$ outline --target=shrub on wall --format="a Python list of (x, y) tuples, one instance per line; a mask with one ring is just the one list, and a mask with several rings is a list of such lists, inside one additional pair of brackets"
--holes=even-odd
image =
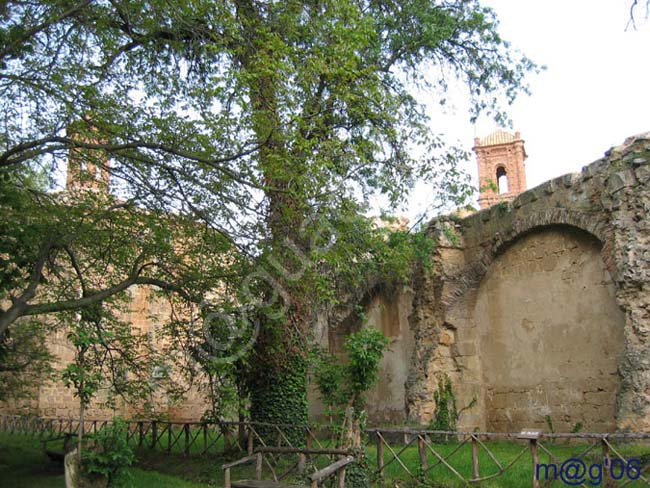
[(442, 431), (456, 431), (458, 416), (455, 397), (453, 392), (451, 380), (445, 373), (439, 377), (437, 391), (434, 392), (435, 409), (432, 422), (429, 427), (433, 430)]

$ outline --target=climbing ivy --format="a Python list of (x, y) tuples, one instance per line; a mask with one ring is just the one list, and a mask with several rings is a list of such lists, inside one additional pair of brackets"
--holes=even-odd
[(370, 469), (366, 455), (362, 455), (357, 458), (355, 462), (347, 466), (345, 476), (345, 485), (351, 488), (368, 488), (370, 485), (369, 473)]
[[(255, 389), (255, 395), (251, 395), (251, 418), (258, 422), (263, 422), (302, 425), (307, 424), (307, 360), (302, 354), (285, 351), (283, 361), (278, 371), (274, 373), (270, 371), (264, 372), (262, 368), (256, 368), (258, 378), (251, 378), (249, 387)], [(283, 431), (291, 445), (300, 446), (304, 445), (306, 438), (303, 429), (284, 428)], [(277, 430), (261, 426), (257, 429), (266, 444), (277, 442)]]
[(456, 402), (452, 387), (452, 383), (447, 374), (439, 376), (438, 387), (434, 394), (435, 407), (433, 419), (430, 425), (431, 430), (444, 431), (455, 431), (458, 418), (458, 414), (456, 406)]

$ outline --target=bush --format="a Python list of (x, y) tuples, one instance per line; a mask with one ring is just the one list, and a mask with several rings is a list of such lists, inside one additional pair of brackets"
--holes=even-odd
[(127, 441), (128, 424), (119, 418), (114, 418), (112, 424), (106, 426), (94, 434), (87, 436), (95, 446), (85, 451), (83, 458), (83, 470), (90, 475), (100, 475), (106, 477), (110, 486), (119, 486), (126, 480), (128, 475), (126, 470), (132, 463), (134, 459), (134, 453)]

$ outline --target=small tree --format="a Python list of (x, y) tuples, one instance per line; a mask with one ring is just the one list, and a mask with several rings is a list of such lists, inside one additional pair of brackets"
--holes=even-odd
[(348, 468), (346, 475), (346, 485), (353, 487), (368, 487), (368, 469), (361, 443), (366, 392), (377, 382), (381, 359), (389, 344), (388, 338), (379, 330), (372, 328), (365, 328), (347, 337), (344, 347), (348, 361), (341, 365), (335, 356), (321, 352), (317, 356), (314, 378), (324, 403), (328, 406), (329, 413), (336, 404), (344, 408), (344, 415), (339, 442), (339, 447), (356, 450), (357, 454), (355, 463)]
[(388, 338), (379, 330), (372, 328), (365, 328), (347, 337), (344, 348), (348, 358), (347, 362), (341, 365), (336, 361), (336, 357), (328, 354), (321, 354), (316, 366), (314, 377), (323, 401), (331, 408), (336, 404), (345, 408), (345, 413), (340, 443), (342, 447), (352, 448), (356, 449), (361, 447), (361, 420), (364, 414), (365, 400), (365, 394), (377, 382), (381, 359), (389, 344)]
[(104, 389), (109, 393), (107, 404), (112, 404), (116, 395), (127, 400), (142, 400), (148, 397), (157, 385), (151, 383), (149, 373), (158, 358), (151, 349), (146, 335), (138, 334), (130, 323), (119, 320), (116, 312), (120, 311), (121, 303), (115, 302), (116, 296), (104, 303), (95, 303), (84, 308), (80, 314), (61, 316), (62, 326), (69, 329), (67, 336), (75, 351), (74, 361), (63, 370), (62, 378), (65, 385), (74, 388), (74, 394), (79, 400), (79, 413), (80, 425), (78, 441), (78, 453), (81, 461), (83, 442), (85, 411), (100, 390)]
[(108, 480), (108, 486), (123, 485), (122, 481), (126, 481), (128, 473), (125, 469), (133, 463), (134, 455), (132, 448), (128, 445), (128, 424), (121, 419), (116, 417), (110, 424), (106, 425), (96, 433), (91, 435), (92, 439), (96, 442), (96, 449), (88, 453), (84, 464), (84, 468), (87, 473), (104, 477)]
[(81, 463), (84, 428), (85, 411), (101, 385), (101, 375), (95, 366), (90, 355), (96, 345), (100, 344), (100, 340), (93, 330), (93, 326), (98, 324), (101, 319), (101, 306), (93, 306), (92, 309), (85, 310), (78, 323), (67, 336), (75, 350), (74, 362), (68, 365), (63, 372), (63, 380), (65, 385), (74, 388), (74, 393), (79, 399), (79, 416), (78, 455)]
[(326, 408), (329, 423), (332, 424), (337, 406), (342, 403), (340, 390), (344, 372), (344, 365), (340, 364), (335, 356), (327, 353), (322, 348), (317, 348), (314, 353), (314, 359), (317, 366), (314, 370), (313, 377), (319, 391), (320, 397)]

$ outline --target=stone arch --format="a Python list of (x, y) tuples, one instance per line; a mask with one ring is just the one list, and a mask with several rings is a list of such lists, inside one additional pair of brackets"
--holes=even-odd
[(568, 431), (580, 423), (592, 431), (612, 431), (615, 427), (615, 402), (620, 382), (618, 360), (623, 348), (624, 315), (616, 302), (614, 287), (601, 261), (602, 242), (595, 235), (573, 226), (562, 224), (534, 226), (499, 247), (493, 262), (478, 285), (476, 302), (468, 312), (477, 332), (474, 340), (479, 344), (486, 426), (488, 430), (517, 431), (526, 427), (545, 429), (545, 418), (551, 418), (558, 431)]
[(591, 235), (601, 243), (601, 256), (607, 269), (616, 282), (616, 270), (613, 252), (613, 234), (611, 228), (592, 215), (564, 208), (555, 208), (542, 212), (531, 213), (521, 218), (514, 218), (511, 212), (505, 215), (495, 223), (490, 234), (484, 234), (476, 237), (473, 242), (465, 243), (478, 250), (461, 271), (446, 281), (453, 284), (441, 300), (445, 308), (449, 308), (469, 290), (477, 287), (496, 257), (523, 236), (540, 228), (556, 226), (564, 226), (576, 228)]

